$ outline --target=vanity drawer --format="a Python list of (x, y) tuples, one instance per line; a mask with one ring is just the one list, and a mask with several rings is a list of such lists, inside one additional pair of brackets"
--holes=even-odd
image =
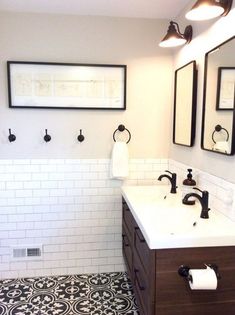
[(181, 265), (187, 265), (193, 268), (202, 268), (205, 263), (209, 264), (212, 263), (217, 265), (221, 269), (235, 269), (235, 246), (228, 246), (226, 247), (211, 247), (189, 248), (161, 249), (156, 251), (157, 271), (160, 272), (171, 271), (175, 271)]
[(128, 273), (130, 277), (131, 279), (132, 277), (132, 266), (133, 260), (132, 247), (129, 239), (127, 235), (125, 226), (123, 224), (122, 229), (122, 246), (123, 254), (126, 264)]
[(133, 240), (133, 237), (134, 229), (137, 225), (136, 224), (133, 216), (127, 204), (123, 198), (122, 206), (123, 210), (123, 221), (125, 224), (126, 228), (126, 232), (129, 238), (130, 242), (134, 241)]
[(160, 315), (223, 315), (234, 315), (235, 311), (235, 302), (227, 302), (229, 303), (225, 303), (215, 304), (217, 303), (210, 304), (186, 305), (182, 306), (182, 305), (179, 306), (171, 305), (167, 307), (163, 307), (159, 306), (156, 307), (156, 312), (153, 314)]
[(134, 276), (134, 287), (138, 304), (143, 311), (143, 315), (152, 315), (154, 310), (154, 297), (152, 287), (153, 282), (152, 279), (154, 277), (150, 277), (146, 274), (141, 262), (135, 251), (134, 254), (134, 266), (133, 270)]
[(134, 247), (144, 268), (146, 273), (148, 273), (152, 266), (154, 269), (153, 261), (155, 254), (154, 256), (154, 251), (150, 250), (141, 231), (138, 227), (135, 228), (134, 241)]

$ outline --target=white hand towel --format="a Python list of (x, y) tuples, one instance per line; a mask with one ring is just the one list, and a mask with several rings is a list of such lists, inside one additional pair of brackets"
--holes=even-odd
[(112, 152), (111, 165), (111, 178), (122, 179), (126, 179), (124, 178), (128, 177), (129, 171), (129, 157), (128, 148), (126, 143), (122, 141), (118, 141), (114, 143), (114, 144)]
[(230, 149), (228, 141), (218, 141), (214, 144), (213, 149), (213, 150), (218, 151), (225, 153), (230, 153)]

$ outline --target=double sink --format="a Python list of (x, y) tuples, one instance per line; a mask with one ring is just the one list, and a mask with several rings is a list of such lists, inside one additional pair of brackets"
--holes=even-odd
[(158, 185), (154, 186), (122, 186), (122, 194), (126, 201), (135, 219), (141, 230), (150, 249), (176, 248), (195, 247), (235, 246), (235, 223), (218, 211), (211, 209), (209, 219), (204, 219), (200, 218), (201, 208), (200, 202), (196, 201), (195, 205), (186, 205), (182, 204), (182, 194), (178, 188), (176, 195), (169, 193), (169, 186), (165, 185)]

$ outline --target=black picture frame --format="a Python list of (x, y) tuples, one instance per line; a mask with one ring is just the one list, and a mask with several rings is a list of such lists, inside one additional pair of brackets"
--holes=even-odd
[[(226, 74), (233, 71), (234, 78), (235, 76), (235, 67), (219, 67), (218, 70), (217, 88), (216, 105), (216, 110), (233, 110), (235, 106), (235, 79), (232, 85), (231, 82), (227, 83), (230, 86), (226, 88), (232, 91), (227, 91), (227, 93), (232, 95), (227, 95), (226, 99), (223, 99), (224, 93), (223, 94), (224, 85), (226, 84), (225, 80)], [(227, 99), (230, 98), (232, 99)]]
[(71, 109), (94, 110), (126, 110), (126, 95), (127, 65), (105, 64), (65, 63), (43, 62), (7, 61), (8, 96), (9, 106), (11, 108), (56, 109)]

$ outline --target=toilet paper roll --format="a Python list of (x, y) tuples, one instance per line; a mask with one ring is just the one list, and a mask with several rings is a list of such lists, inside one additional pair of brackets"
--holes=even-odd
[(191, 269), (189, 270), (189, 274), (192, 278), (192, 281), (189, 281), (190, 288), (193, 290), (216, 290), (217, 286), (217, 277), (215, 271), (211, 268), (207, 266), (207, 268), (205, 269)]

